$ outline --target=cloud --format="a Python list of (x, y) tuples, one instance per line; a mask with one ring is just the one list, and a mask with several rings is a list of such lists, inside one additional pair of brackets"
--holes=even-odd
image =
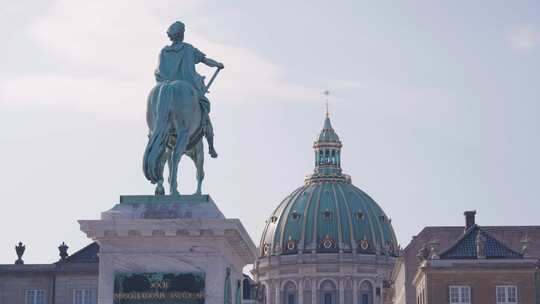
[[(319, 97), (319, 90), (292, 84), (283, 80), (284, 70), (249, 48), (239, 44), (217, 43), (196, 32), (196, 24), (189, 23), (190, 19), (199, 20), (198, 11), (204, 9), (205, 1), (168, 2), (159, 6), (142, 0), (118, 1), (78, 1), (58, 0), (39, 18), (28, 27), (29, 34), (39, 46), (61, 62), (61, 71), (34, 72), (14, 76), (0, 81), (0, 103), (18, 106), (30, 106), (34, 104), (51, 104), (70, 107), (114, 117), (139, 117), (145, 110), (145, 99), (154, 83), (153, 74), (159, 49), (167, 43), (165, 31), (170, 23), (181, 16), (189, 24), (185, 39), (210, 56), (227, 65), (214, 84), (210, 98), (219, 102), (287, 102), (308, 101)], [(205, 11), (206, 16), (202, 22), (208, 25), (211, 11)], [(214, 70), (202, 67), (201, 72), (209, 76)]]
[(518, 51), (527, 52), (532, 50), (537, 47), (540, 43), (540, 31), (534, 29), (534, 28), (526, 26), (522, 26), (513, 29), (507, 36), (507, 40), (512, 48)]
[(109, 79), (105, 77), (81, 76), (77, 77), (54, 73), (41, 73), (21, 76), (2, 81), (0, 85), (0, 102), (10, 105), (22, 107), (45, 105), (51, 105), (61, 107), (67, 107), (78, 111), (98, 113), (105, 118), (124, 118), (128, 119), (144, 117), (146, 103), (144, 99), (147, 93), (143, 88), (147, 84), (140, 81), (129, 81), (114, 79)]

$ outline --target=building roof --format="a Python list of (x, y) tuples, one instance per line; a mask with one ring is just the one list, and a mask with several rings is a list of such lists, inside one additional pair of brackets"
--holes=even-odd
[(77, 273), (97, 273), (99, 261), (98, 255), (99, 251), (99, 245), (95, 242), (94, 242), (76, 252), (64, 259), (51, 264), (16, 264), (0, 265), (0, 274), (12, 274), (14, 273), (22, 275), (43, 274), (79, 272)]
[[(411, 283), (416, 273), (420, 263), (417, 257), (418, 250), (426, 244), (436, 239), (443, 253), (446, 251), (464, 235), (464, 226), (427, 226), (420, 231), (405, 248), (402, 253), (405, 267), (406, 294), (407, 302), (414, 303), (416, 290), (413, 284)], [(523, 246), (523, 239), (529, 239), (528, 250), (528, 256), (532, 258), (540, 258), (540, 226), (482, 226), (482, 230), (488, 233), (509, 248), (516, 252), (520, 252)]]
[(36, 274), (51, 273), (55, 271), (55, 267), (54, 264), (5, 264), (0, 266), (0, 275), (5, 274), (11, 274), (15, 273), (20, 274)]
[[(454, 244), (440, 254), (440, 259), (476, 259), (480, 257), (484, 257), (488, 259), (515, 258), (521, 258), (524, 256), (510, 248), (492, 236), (478, 225), (472, 225), (462, 236), (456, 240)], [(480, 239), (483, 241), (484, 253), (478, 253), (478, 244)]]
[(336, 133), (333, 128), (329, 117), (328, 114), (327, 115), (324, 122), (323, 128), (318, 136), (316, 140), (316, 142), (325, 142), (340, 143), (340, 141), (339, 137)]
[(397, 255), (397, 241), (389, 218), (378, 204), (366, 193), (352, 184), (349, 176), (342, 173), (341, 166), (341, 143), (331, 124), (330, 119), (327, 114), (323, 127), (313, 146), (316, 156), (314, 173), (307, 177), (304, 185), (298, 188), (285, 198), (268, 219), (261, 240), (259, 256), (296, 254), (300, 251), (307, 252), (327, 253), (340, 252), (356, 252), (364, 254), (384, 254), (393, 256)]
[[(493, 237), (502, 242), (511, 249), (518, 252), (522, 249), (522, 240), (526, 238), (530, 238), (529, 251), (529, 256), (540, 258), (540, 226), (481, 226), (482, 230), (488, 233)], [(420, 247), (433, 240), (437, 240), (440, 245), (441, 253), (450, 248), (455, 242), (463, 236), (465, 231), (464, 226), (426, 226), (417, 234), (405, 248), (403, 252), (410, 252), (415, 255)]]
[(94, 242), (76, 252), (69, 256), (64, 260), (59, 261), (58, 263), (66, 264), (67, 263), (99, 263), (99, 259), (98, 255), (100, 247), (96, 242)]

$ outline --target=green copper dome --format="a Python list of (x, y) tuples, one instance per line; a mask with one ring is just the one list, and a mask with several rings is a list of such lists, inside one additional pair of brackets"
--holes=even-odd
[(268, 219), (262, 236), (259, 255), (264, 256), (294, 254), (301, 252), (310, 253), (354, 252), (361, 254), (381, 254), (393, 256), (397, 255), (397, 241), (389, 218), (375, 201), (367, 194), (352, 184), (349, 176), (342, 173), (341, 166), (341, 143), (327, 115), (322, 132), (317, 138), (314, 144), (315, 154), (315, 168), (314, 173), (305, 179), (305, 184), (286, 197)]

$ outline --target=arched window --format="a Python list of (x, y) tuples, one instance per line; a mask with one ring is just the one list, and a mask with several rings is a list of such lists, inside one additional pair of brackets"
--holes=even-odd
[(373, 288), (372, 284), (368, 281), (363, 281), (360, 285), (358, 296), (359, 296), (358, 303), (359, 304), (373, 304)]
[(329, 164), (330, 162), (330, 154), (329, 150), (325, 150), (325, 164)]
[(319, 304), (336, 304), (337, 302), (337, 289), (335, 283), (330, 280), (326, 280), (321, 283), (319, 292), (320, 296)]
[(298, 304), (297, 301), (298, 296), (296, 286), (291, 280), (284, 285), (283, 290), (284, 300), (283, 304)]

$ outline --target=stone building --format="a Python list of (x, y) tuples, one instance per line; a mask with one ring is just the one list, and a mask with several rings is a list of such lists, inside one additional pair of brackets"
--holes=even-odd
[(475, 211), (467, 211), (465, 215), (465, 225), (461, 227), (425, 227), (403, 251), (401, 256), (397, 259), (392, 278), (393, 282), (392, 295), (394, 304), (432, 304), (444, 303), (448, 304), (491, 303), (504, 304), (525, 303), (535, 304), (540, 303), (540, 288), (538, 264), (540, 253), (540, 246), (536, 241), (540, 236), (540, 226), (478, 226), (475, 221)]
[(341, 164), (341, 142), (334, 130), (327, 114), (323, 129), (314, 143), (315, 157), (315, 172), (307, 177), (304, 184), (295, 190), (280, 203), (268, 219), (260, 242), (259, 255), (254, 267), (253, 273), (262, 290), (263, 303), (282, 304), (319, 304), (356, 303), (360, 304), (389, 303), (389, 282), (398, 246), (390, 219), (376, 202), (364, 192), (352, 184), (349, 176), (342, 173)]
[(16, 265), (0, 265), (0, 304), (97, 304), (98, 270), (98, 257), (99, 247), (95, 242), (69, 256), (62, 254), (60, 261), (52, 264), (23, 264), (21, 258)]

